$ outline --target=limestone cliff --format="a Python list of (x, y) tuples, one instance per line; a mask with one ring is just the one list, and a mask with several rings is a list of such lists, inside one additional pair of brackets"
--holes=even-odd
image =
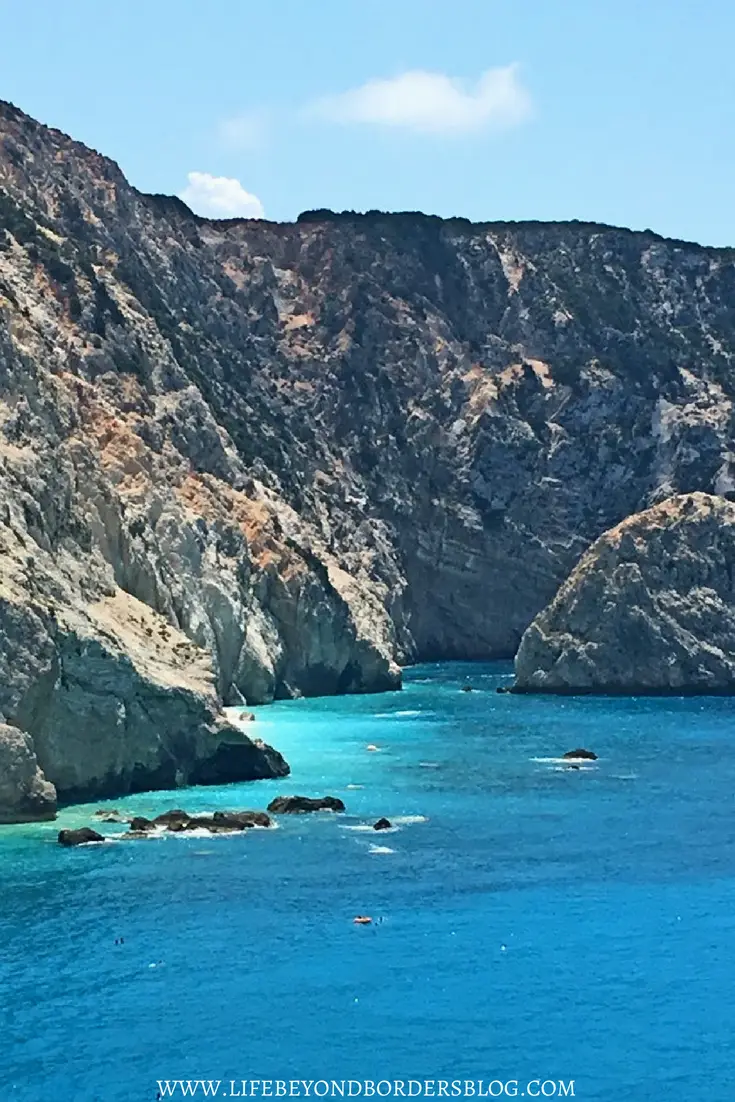
[(18, 731), (3, 744), (9, 760), (12, 750), (25, 779), (15, 785), (15, 800), (3, 792), (5, 769), (0, 761), (0, 820), (31, 817), (29, 807), (55, 808), (56, 795), (66, 801), (193, 783), (220, 783), (285, 775), (289, 769), (279, 754), (226, 721), (217, 700), (210, 656), (153, 610), (112, 584), (105, 586), (79, 572), (79, 564), (61, 547), (53, 556), (15, 529), (13, 511), (5, 499), (5, 522), (0, 527), (0, 713)]
[(0, 724), (0, 824), (51, 819), (55, 818), (57, 798), (55, 789), (45, 778), (38, 765), (32, 740), (28, 734), (6, 724)]
[(128, 595), (213, 656), (219, 696), (227, 703), (303, 694), (380, 690), (399, 684), (397, 661), (509, 655), (590, 542), (624, 517), (678, 492), (735, 490), (732, 405), (735, 392), (735, 254), (593, 224), (480, 224), (412, 215), (306, 213), (294, 226), (252, 221), (211, 222), (194, 216), (179, 200), (136, 192), (114, 163), (5, 104), (0, 106), (0, 459), (7, 523), (30, 553), (63, 557), (86, 624), (100, 592)]
[(516, 691), (583, 693), (734, 693), (735, 683), (735, 505), (722, 498), (698, 493), (675, 497), (631, 517), (601, 536), (582, 558), (549, 606), (534, 619), (522, 639), (516, 659)]

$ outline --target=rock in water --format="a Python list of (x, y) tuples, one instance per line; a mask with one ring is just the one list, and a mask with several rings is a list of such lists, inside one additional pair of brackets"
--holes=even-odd
[(271, 820), (266, 812), (245, 810), (247, 811), (216, 811), (213, 816), (213, 824), (234, 829), (248, 829), (256, 827), (271, 827)]
[(183, 823), (187, 822), (191, 817), (186, 811), (179, 809), (172, 809), (157, 815), (153, 821), (156, 826), (165, 826), (169, 829), (172, 824)]
[(384, 817), (382, 817), (374, 823), (373, 828), (375, 831), (379, 831), (391, 829), (392, 825), (390, 821)]
[(0, 723), (0, 823), (13, 823), (55, 819), (57, 807), (56, 790), (46, 779), (38, 764), (32, 738), (26, 733), (14, 727)]
[(571, 693), (665, 693), (690, 694), (735, 693), (735, 505), (722, 497), (696, 493), (673, 497), (645, 511), (631, 516), (599, 538), (582, 558), (549, 606), (535, 618), (524, 635), (515, 661), (516, 681), (513, 691)]
[(103, 822), (110, 823), (125, 823), (130, 821), (128, 817), (123, 816), (117, 809), (98, 809), (94, 814), (95, 818)]
[(296, 796), (281, 796), (274, 799), (268, 806), (267, 811), (274, 814), (283, 814), (304, 813), (325, 810), (336, 812), (345, 812), (345, 805), (341, 799), (331, 796), (316, 798), (294, 795)]
[(212, 814), (199, 814), (192, 816), (182, 810), (173, 810), (164, 813), (151, 820), (140, 817), (131, 820), (130, 829), (131, 833), (147, 833), (153, 831), (158, 827), (164, 827), (169, 833), (186, 833), (198, 830), (206, 830), (213, 834), (238, 832), (257, 827), (271, 827), (271, 820), (264, 811), (216, 811)]
[(589, 760), (593, 761), (598, 760), (598, 755), (588, 749), (579, 748), (562, 754), (564, 759), (575, 760)]
[(76, 846), (91, 843), (101, 843), (105, 841), (104, 837), (96, 831), (90, 828), (86, 827), (85, 828), (64, 830), (60, 831), (58, 837), (58, 841), (60, 845), (68, 847)]

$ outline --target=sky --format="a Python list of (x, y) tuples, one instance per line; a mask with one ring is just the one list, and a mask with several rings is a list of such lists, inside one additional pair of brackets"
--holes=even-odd
[(305, 208), (411, 210), (483, 221), (524, 219), (600, 221), (716, 245), (735, 245), (735, 3), (731, 0), (315, 0), (199, 0), (129, 0), (113, 5), (101, 0), (0, 0), (0, 97), (116, 160), (132, 183), (143, 191), (178, 194), (201, 214), (293, 220)]

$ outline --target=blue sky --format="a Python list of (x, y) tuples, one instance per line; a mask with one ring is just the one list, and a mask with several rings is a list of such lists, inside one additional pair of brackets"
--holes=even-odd
[(260, 214), (281, 221), (309, 208), (415, 210), (478, 219), (586, 219), (621, 224), (712, 244), (735, 245), (735, 4), (730, 0), (317, 0), (208, 1), (128, 0), (116, 6), (95, 0), (0, 1), (0, 96), (116, 159), (130, 180), (142, 190), (182, 194), (203, 213)]

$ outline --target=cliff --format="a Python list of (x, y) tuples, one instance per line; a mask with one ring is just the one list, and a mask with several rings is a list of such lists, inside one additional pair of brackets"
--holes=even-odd
[(577, 693), (735, 693), (735, 505), (723, 498), (696, 493), (675, 497), (631, 517), (601, 536), (582, 558), (549, 606), (536, 617), (523, 636), (516, 658), (515, 691)]
[(102, 591), (138, 601), (212, 657), (219, 700), (257, 702), (299, 694), (376, 691), (399, 685), (398, 663), (422, 659), (508, 656), (590, 542), (622, 518), (679, 492), (733, 490), (734, 253), (589, 224), (474, 224), (419, 215), (306, 213), (295, 225), (198, 219), (179, 200), (141, 194), (128, 184), (114, 163), (5, 104), (0, 109), (0, 454), (10, 528), (29, 553), (63, 557), (81, 617)]

